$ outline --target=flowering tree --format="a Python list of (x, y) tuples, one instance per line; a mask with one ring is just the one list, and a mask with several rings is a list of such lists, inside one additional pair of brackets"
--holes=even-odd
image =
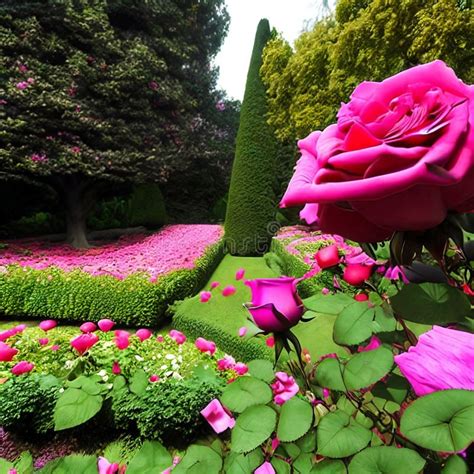
[[(184, 173), (189, 156), (201, 152), (202, 141), (195, 142), (194, 118), (200, 116), (207, 120), (207, 112), (217, 101), (212, 92), (215, 76), (210, 61), (219, 48), (227, 27), (228, 17), (221, 0), (180, 2), (147, 2), (67, 1), (51, 0), (46, 3), (33, 0), (25, 2), (3, 2), (0, 10), (2, 37), (0, 44), (1, 105), (0, 168), (2, 173), (11, 176), (20, 175), (48, 184), (60, 194), (67, 211), (68, 239), (74, 246), (86, 247), (85, 219), (98, 187), (127, 180), (164, 182), (177, 170)], [(190, 142), (196, 143), (190, 152)]]

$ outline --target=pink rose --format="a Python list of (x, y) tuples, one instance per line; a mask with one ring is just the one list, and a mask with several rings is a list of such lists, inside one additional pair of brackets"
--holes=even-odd
[(143, 328), (136, 331), (136, 335), (140, 340), (142, 342), (147, 339), (148, 339), (152, 336), (152, 332), (149, 329)]
[(474, 87), (464, 84), (441, 60), (411, 68), (381, 82), (363, 82), (354, 91), (348, 104), (343, 104), (338, 114), (338, 121), (321, 132), (314, 132), (298, 143), (301, 153), (295, 173), (281, 202), (281, 207), (305, 205), (300, 215), (310, 224), (317, 222), (324, 232), (335, 233), (360, 242), (374, 242), (389, 238), (394, 231), (422, 231), (439, 225), (450, 212), (471, 212), (474, 208)]
[(360, 264), (353, 264), (351, 265), (347, 265), (344, 270), (343, 277), (344, 281), (345, 281), (351, 285), (355, 286), (359, 286), (363, 284), (371, 275), (372, 271), (372, 266), (368, 266)]
[(225, 297), (231, 296), (231, 295), (235, 294), (236, 290), (236, 288), (232, 285), (227, 285), (222, 291), (222, 295)]
[(319, 250), (315, 255), (315, 259), (319, 267), (323, 269), (332, 267), (338, 264), (340, 260), (337, 244), (333, 244)]
[(18, 352), (18, 350), (9, 346), (9, 345), (5, 343), (0, 341), (0, 362), (10, 362), (13, 358)]
[(111, 330), (115, 324), (115, 322), (109, 319), (105, 318), (106, 319), (102, 319), (98, 322), (98, 326), (101, 331), (106, 332), (107, 332)]
[(212, 356), (215, 353), (216, 349), (216, 345), (213, 341), (209, 341), (201, 337), (200, 337), (196, 339), (195, 344), (195, 345), (201, 352), (208, 353)]
[(99, 341), (99, 337), (95, 334), (91, 333), (87, 333), (76, 337), (70, 343), (73, 348), (81, 355), (85, 353), (94, 345)]
[(274, 397), (274, 402), (279, 405), (283, 404), (297, 394), (299, 390), (299, 387), (293, 377), (284, 372), (275, 372), (276, 380), (271, 386), (273, 391)]
[(34, 369), (34, 364), (27, 361), (19, 361), (11, 370), (11, 371), (14, 375), (18, 376), (31, 371)]
[(84, 333), (90, 333), (96, 331), (97, 327), (95, 323), (91, 322), (86, 322), (82, 324), (79, 329)]
[(212, 295), (211, 292), (207, 291), (202, 291), (200, 294), (200, 303), (201, 301), (203, 303), (208, 302)]
[(281, 278), (248, 280), (244, 283), (251, 288), (252, 296), (252, 301), (246, 305), (256, 325), (265, 332), (284, 332), (299, 322), (304, 312), (304, 308), (296, 289), (297, 279), (290, 277), (279, 277)]
[(177, 344), (179, 345), (183, 344), (186, 340), (186, 336), (182, 333), (179, 331), (173, 329), (169, 331), (169, 336), (173, 339), (174, 339)]

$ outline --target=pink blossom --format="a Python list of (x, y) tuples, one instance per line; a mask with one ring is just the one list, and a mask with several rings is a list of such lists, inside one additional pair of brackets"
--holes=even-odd
[(394, 266), (388, 268), (385, 273), (384, 276), (386, 278), (393, 281), (402, 280), (404, 284), (408, 284), (409, 282), (405, 274), (400, 266)]
[(200, 412), (217, 434), (224, 431), (229, 428), (232, 429), (235, 424), (235, 420), (229, 413), (221, 403), (218, 399), (214, 399)]
[(343, 275), (344, 282), (345, 281), (351, 285), (355, 286), (359, 286), (363, 284), (371, 275), (372, 271), (372, 266), (360, 264), (350, 264), (345, 267)]
[(212, 295), (211, 292), (207, 291), (202, 291), (200, 294), (200, 302), (205, 303), (209, 301)]
[(315, 259), (319, 267), (323, 269), (329, 268), (339, 264), (340, 259), (338, 246), (335, 244), (327, 246), (318, 251), (315, 255)]
[(80, 355), (84, 355), (89, 349), (99, 341), (99, 337), (93, 333), (87, 333), (79, 336), (71, 340), (70, 344)]
[(148, 86), (151, 90), (156, 91), (159, 87), (158, 83), (155, 81), (153, 80), (148, 83)]
[(270, 336), (271, 337), (266, 338), (265, 342), (267, 346), (271, 348), (274, 347), (275, 343), (275, 341), (274, 337)]
[(84, 333), (90, 333), (96, 331), (97, 327), (95, 323), (91, 322), (85, 322), (78, 328)]
[(264, 462), (264, 463), (257, 468), (254, 472), (254, 474), (275, 474), (276, 472), (273, 467), (271, 463), (267, 461)]
[(283, 404), (297, 394), (299, 390), (299, 387), (293, 377), (284, 372), (275, 372), (276, 380), (271, 386), (273, 390), (274, 398), (274, 402), (279, 405)]
[(154, 383), (159, 381), (160, 379), (159, 375), (153, 374), (149, 377), (149, 382)]
[(20, 324), (16, 326), (15, 326), (14, 330), (18, 335), (18, 333), (22, 333), (27, 327), (27, 325), (25, 324)]
[(34, 162), (39, 162), (37, 163), (45, 162), (48, 160), (46, 155), (43, 153), (35, 153), (31, 155), (31, 160)]
[(57, 326), (57, 322), (54, 320), (50, 319), (48, 320), (44, 320), (39, 323), (39, 328), (46, 332), (56, 327)]
[(163, 335), (159, 334), (156, 338), (156, 341), (160, 343), (161, 343), (165, 340), (164, 339)]
[(217, 361), (217, 369), (221, 371), (233, 369), (235, 365), (235, 360), (232, 356), (228, 355), (225, 355), (225, 357)]
[(216, 104), (215, 106), (218, 111), (224, 111), (226, 107), (225, 104), (226, 103), (222, 100), (219, 100)]
[(328, 288), (324, 287), (323, 289), (322, 287), (321, 293), (324, 295), (326, 295), (330, 293), (330, 290)]
[(201, 352), (208, 353), (212, 356), (215, 353), (216, 349), (216, 345), (213, 341), (209, 341), (201, 337), (200, 337), (196, 339), (195, 344), (195, 345)]
[(70, 151), (74, 154), (79, 154), (81, 152), (81, 148), (77, 146), (72, 146), (74, 147), (71, 147)]
[(124, 474), (126, 470), (126, 466), (121, 466), (117, 463), (111, 463), (104, 457), (99, 457), (98, 460), (98, 474)]
[(3, 342), (0, 342), (0, 361), (3, 362), (10, 362), (13, 358), (19, 351), (16, 349)]
[(116, 330), (114, 334), (115, 334), (115, 336), (114, 341), (118, 349), (122, 350), (126, 349), (129, 345), (129, 339), (130, 335), (127, 331), (123, 330)]
[(47, 338), (39, 338), (38, 341), (40, 345), (47, 345), (49, 341), (49, 339)]
[(434, 326), (431, 330), (421, 335), (416, 346), (411, 346), (408, 351), (396, 356), (395, 361), (403, 375), (407, 378), (417, 395), (422, 396), (437, 391), (447, 389), (457, 389), (474, 390), (474, 373), (471, 369), (474, 365), (474, 334), (438, 326)]
[(4, 99), (0, 99), (0, 105), (6, 105), (9, 103)]
[(365, 293), (359, 293), (354, 296), (354, 300), (355, 300), (359, 302), (368, 301), (369, 298), (367, 294)]
[(245, 363), (239, 362), (235, 364), (234, 369), (237, 374), (242, 376), (248, 372), (248, 367)]
[(222, 295), (225, 297), (231, 296), (231, 295), (235, 294), (236, 290), (236, 288), (232, 285), (227, 285), (222, 291)]
[(27, 83), (31, 85), (35, 83), (35, 79), (31, 77), (30, 76), (27, 80)]
[(28, 68), (25, 64), (19, 63), (18, 65), (18, 69), (20, 73), (24, 74), (24, 73), (28, 72)]
[(235, 278), (236, 280), (240, 280), (244, 277), (245, 273), (245, 269), (241, 268), (236, 273)]
[(121, 374), (121, 368), (118, 362), (116, 361), (114, 361), (112, 367), (112, 372), (114, 375), (118, 375)]
[(272, 439), (271, 443), (271, 447), (273, 452), (277, 449), (280, 444), (278, 437), (276, 437)]
[(169, 331), (169, 336), (173, 339), (174, 339), (177, 344), (179, 345), (183, 344), (186, 340), (186, 336), (182, 333), (179, 331), (173, 329)]
[(239, 329), (238, 333), (239, 337), (241, 337), (245, 336), (248, 330), (247, 327), (244, 326), (240, 328)]
[(0, 332), (0, 340), (1, 342), (5, 341), (9, 338), (14, 336), (18, 333), (17, 332), (14, 328), (11, 328)]
[(148, 339), (152, 336), (152, 332), (149, 329), (143, 328), (136, 331), (136, 335), (140, 340), (142, 342), (147, 339)]
[(27, 361), (19, 361), (11, 370), (11, 371), (14, 375), (18, 376), (22, 374), (27, 373), (33, 370), (34, 368), (34, 364)]
[(326, 388), (322, 388), (323, 398), (328, 398), (330, 395), (330, 390)]
[(370, 340), (368, 344), (365, 346), (359, 346), (358, 348), (358, 352), (362, 352), (369, 351), (376, 349), (382, 345), (382, 342), (377, 336), (373, 335)]
[(24, 90), (29, 87), (29, 83), (26, 81), (21, 81), (16, 84), (16, 88), (19, 90)]
[(56, 351), (60, 349), (60, 346), (58, 345), (52, 345), (50, 349), (53, 351)]
[(213, 281), (210, 286), (211, 290), (219, 286), (220, 284), (221, 283), (217, 281)]
[(104, 332), (107, 332), (111, 330), (115, 324), (115, 322), (111, 320), (106, 318), (107, 319), (103, 319), (99, 320), (98, 325), (99, 329)]

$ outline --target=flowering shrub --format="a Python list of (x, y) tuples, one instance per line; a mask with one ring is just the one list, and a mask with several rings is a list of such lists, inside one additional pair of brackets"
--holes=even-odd
[(111, 317), (118, 323), (130, 325), (155, 325), (163, 315), (169, 303), (191, 295), (202, 286), (222, 256), (222, 246), (220, 240), (222, 232), (221, 226), (205, 225), (187, 226), (177, 225), (167, 227), (149, 237), (127, 237), (114, 244), (82, 251), (63, 246), (45, 247), (43, 243), (24, 246), (12, 244), (0, 251), (0, 301), (0, 311), (7, 315), (62, 318), (81, 320), (98, 320), (104, 317)]

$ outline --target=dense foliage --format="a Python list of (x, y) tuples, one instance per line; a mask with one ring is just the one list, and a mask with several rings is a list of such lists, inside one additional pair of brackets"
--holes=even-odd
[(214, 148), (210, 155), (204, 151), (219, 129), (215, 105), (219, 98), (213, 91), (215, 74), (210, 62), (218, 50), (227, 28), (228, 16), (221, 0), (202, 2), (148, 2), (70, 1), (50, 0), (46, 2), (32, 0), (27, 2), (3, 1), (0, 10), (1, 50), (0, 75), (2, 79), (1, 98), (0, 166), (3, 175), (19, 175), (27, 179), (46, 183), (60, 194), (67, 209), (69, 240), (76, 246), (87, 246), (84, 233), (85, 219), (99, 185), (127, 180), (164, 182), (174, 173), (184, 174), (195, 156), (205, 155), (210, 161), (223, 160), (221, 150)]
[(363, 81), (379, 81), (409, 67), (441, 58), (456, 71), (457, 75), (467, 83), (474, 82), (474, 54), (472, 38), (474, 34), (474, 10), (454, 0), (439, 0), (427, 2), (423, 0), (364, 0), (358, 1), (338, 0), (335, 16), (316, 22), (312, 30), (304, 33), (296, 40), (294, 51), (282, 37), (271, 40), (265, 50), (261, 72), (269, 97), (269, 123), (274, 126), (279, 138), (292, 141), (306, 136), (310, 131), (324, 128), (335, 120), (336, 113), (342, 101), (347, 102), (348, 97), (356, 85)]
[(225, 225), (227, 247), (232, 255), (249, 255), (262, 254), (267, 250), (272, 233), (268, 227), (275, 215), (276, 199), (274, 191), (274, 179), (276, 164), (277, 145), (271, 129), (266, 122), (267, 104), (265, 89), (259, 74), (262, 61), (262, 51), (271, 36), (268, 20), (262, 19), (258, 25), (248, 73), (236, 145), (235, 158), (232, 171)]

